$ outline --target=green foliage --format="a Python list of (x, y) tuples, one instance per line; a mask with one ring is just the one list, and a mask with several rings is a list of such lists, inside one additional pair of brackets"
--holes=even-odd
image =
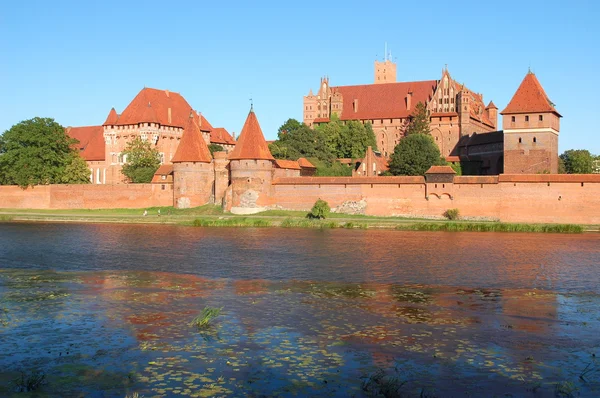
[(463, 174), (462, 166), (461, 162), (451, 162), (450, 165), (455, 172), (457, 176), (462, 176)]
[(326, 138), (328, 147), (336, 158), (354, 158), (352, 159), (362, 158), (365, 154), (367, 147), (370, 146), (375, 150), (377, 149), (375, 136), (370, 123), (363, 124), (358, 121), (348, 121), (345, 125), (334, 116), (330, 122), (319, 126), (317, 130), (322, 132)]
[(571, 174), (589, 174), (593, 172), (594, 159), (591, 153), (587, 150), (568, 150), (559, 156), (563, 163), (566, 173)]
[[(52, 119), (36, 117), (19, 123), (13, 126), (0, 137), (0, 184), (9, 185), (18, 185), (24, 188), (29, 186), (60, 183), (71, 178), (66, 175), (68, 169), (77, 173), (72, 179), (77, 182), (81, 180), (81, 163), (74, 159), (80, 155), (72, 147), (77, 141), (68, 137), (63, 127)], [(85, 173), (87, 181), (90, 173), (88, 169)]]
[(77, 154), (78, 153), (73, 152), (70, 157), (70, 161), (65, 168), (65, 171), (63, 175), (60, 179), (60, 183), (69, 184), (90, 184), (90, 170), (87, 165), (86, 161)]
[(296, 160), (301, 157), (300, 153), (293, 148), (279, 141), (275, 141), (269, 145), (269, 149), (274, 158), (278, 159), (291, 160)]
[(314, 157), (330, 163), (335, 159), (327, 144), (325, 135), (321, 131), (313, 130), (305, 124), (301, 123), (294, 119), (289, 119), (278, 129), (278, 140), (271, 144), (269, 147), (274, 157), (281, 159), (290, 159), (295, 160), (301, 157)]
[(122, 169), (122, 173), (129, 178), (132, 183), (150, 183), (154, 174), (160, 166), (160, 154), (149, 142), (137, 137), (128, 143), (122, 154), (127, 156), (127, 161)]
[(213, 320), (220, 315), (222, 308), (205, 307), (202, 311), (201, 314), (194, 318), (191, 323), (192, 326), (195, 326), (200, 329), (210, 326)]
[(453, 209), (448, 209), (444, 212), (443, 216), (450, 220), (457, 220), (460, 218), (460, 214), (459, 209), (455, 208)]
[(395, 227), (398, 230), (435, 231), (460, 232), (531, 232), (554, 233), (581, 233), (584, 231), (582, 226), (573, 224), (521, 224), (499, 223), (484, 223), (450, 222), (431, 222), (427, 223), (401, 224)]
[(405, 134), (407, 136), (415, 134), (430, 134), (430, 116), (428, 111), (424, 103), (420, 102), (415, 106), (415, 109), (411, 117), (410, 123), (407, 127)]
[(400, 140), (400, 141), (392, 153), (389, 164), (390, 172), (394, 175), (406, 175), (413, 176), (424, 175), (429, 168), (434, 165), (440, 165), (445, 163), (441, 157), (439, 149), (430, 135), (420, 134), (412, 134)]
[(198, 218), (193, 221), (192, 225), (196, 227), (253, 227), (257, 228), (264, 227), (269, 227), (272, 225), (270, 221), (262, 219), (255, 219), (243, 217), (230, 217), (232, 218), (218, 219), (208, 219)]
[(338, 161), (335, 161), (331, 163), (323, 162), (313, 158), (314, 159), (309, 159), (316, 168), (315, 176), (330, 176), (334, 177), (338, 176), (347, 177), (352, 177), (352, 168), (346, 165), (342, 164)]
[(215, 152), (220, 152), (224, 151), (224, 148), (220, 145), (210, 143), (212, 144), (208, 145), (208, 148), (211, 154), (211, 155)]
[(311, 210), (307, 215), (307, 218), (318, 219), (323, 219), (327, 218), (330, 212), (330, 208), (327, 202), (321, 199), (318, 199), (315, 203)]

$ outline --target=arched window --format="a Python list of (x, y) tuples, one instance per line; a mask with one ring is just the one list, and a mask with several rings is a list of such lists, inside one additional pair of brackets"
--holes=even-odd
[(537, 141), (536, 137), (533, 138), (533, 143), (536, 143)]

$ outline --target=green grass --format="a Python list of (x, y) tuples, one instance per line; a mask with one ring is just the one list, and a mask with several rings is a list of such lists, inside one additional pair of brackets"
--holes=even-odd
[(192, 326), (195, 326), (200, 329), (210, 326), (213, 320), (220, 315), (222, 308), (205, 307), (202, 311), (201, 314), (194, 318), (191, 323)]
[(8, 222), (13, 220), (13, 216), (9, 215), (0, 215), (0, 222)]
[(230, 218), (216, 219), (201, 218), (195, 219), (192, 224), (193, 226), (198, 227), (268, 227), (272, 226), (271, 221), (262, 219), (256, 219), (244, 217), (243, 218), (234, 217)]
[(120, 208), (122, 209), (0, 209), (0, 212), (6, 213), (25, 214), (29, 214), (33, 213), (37, 214), (68, 215), (102, 215), (123, 216), (127, 215), (134, 216), (142, 216), (144, 211), (147, 210), (149, 216), (157, 216), (159, 209), (161, 216), (175, 215), (220, 215), (224, 213), (220, 205), (204, 205), (199, 207), (184, 209), (177, 209), (171, 206), (130, 209)]
[(571, 224), (523, 224), (501, 223), (488, 223), (450, 222), (438, 223), (433, 222), (429, 223), (423, 223), (401, 224), (396, 226), (397, 230), (434, 231), (463, 232), (531, 232), (554, 233), (581, 233), (584, 231), (583, 226)]

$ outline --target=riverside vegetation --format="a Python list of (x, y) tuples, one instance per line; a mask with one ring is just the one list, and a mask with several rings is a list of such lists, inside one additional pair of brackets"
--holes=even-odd
[[(364, 229), (371, 228), (422, 231), (437, 231), (518, 232), (571, 233), (580, 233), (586, 231), (600, 232), (599, 225), (549, 224), (507, 223), (495, 221), (475, 221), (460, 219), (457, 209), (448, 209), (439, 219), (354, 215), (326, 212), (323, 206), (328, 204), (324, 202), (311, 211), (319, 212), (327, 218), (311, 217), (305, 211), (277, 210), (268, 210), (257, 214), (240, 216), (224, 213), (220, 206), (208, 205), (186, 209), (177, 209), (173, 207), (155, 207), (143, 209), (79, 209), (57, 210), (13, 209), (0, 209), (0, 222), (20, 222), (24, 221), (47, 222), (137, 223), (175, 224), (201, 227), (253, 227), (317, 228), (324, 229), (333, 228)], [(144, 217), (144, 209), (148, 213)]]

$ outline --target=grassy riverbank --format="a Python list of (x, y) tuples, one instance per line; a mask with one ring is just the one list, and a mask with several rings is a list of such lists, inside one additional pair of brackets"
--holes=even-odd
[[(269, 227), (330, 229), (335, 228), (358, 229), (389, 229), (419, 231), (480, 232), (521, 232), (566, 233), (599, 232), (599, 225), (584, 226), (569, 224), (541, 224), (505, 223), (489, 221), (473, 221), (467, 220), (453, 221), (398, 217), (385, 217), (339, 214), (333, 213), (325, 220), (317, 220), (307, 219), (304, 211), (271, 210), (252, 215), (238, 216), (223, 212), (219, 206), (207, 205), (189, 209), (176, 209), (172, 207), (158, 207), (143, 209), (105, 209), (91, 210), (83, 209), (61, 210), (11, 209), (0, 209), (0, 222), (55, 222), (100, 223), (171, 224), (203, 227)], [(145, 209), (148, 215), (143, 216)]]

